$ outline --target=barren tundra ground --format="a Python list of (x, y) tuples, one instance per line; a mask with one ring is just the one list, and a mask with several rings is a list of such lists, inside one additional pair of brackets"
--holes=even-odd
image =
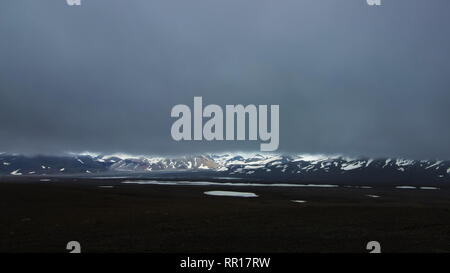
[[(167, 186), (122, 184), (116, 181), (84, 182), (16, 182), (0, 182), (0, 252), (66, 252), (65, 248), (68, 241), (80, 241), (83, 252), (202, 252), (366, 252), (366, 243), (373, 240), (380, 241), (383, 252), (450, 252), (450, 202), (448, 189), (434, 190), (421, 190), (382, 188), (364, 189), (336, 188), (291, 188), (196, 186)], [(257, 198), (222, 197), (205, 195), (204, 192), (218, 190), (250, 192), (257, 194)], [(304, 203), (297, 203), (290, 200), (304, 200)]]

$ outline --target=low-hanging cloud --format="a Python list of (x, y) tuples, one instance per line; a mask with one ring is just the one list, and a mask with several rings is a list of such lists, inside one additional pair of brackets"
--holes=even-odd
[(71, 8), (63, 1), (5, 0), (0, 2), (0, 151), (24, 153), (57, 153), (67, 151), (123, 152), (137, 154), (176, 154), (241, 150), (259, 150), (259, 141), (175, 142), (169, 133), (174, 120), (169, 113), (175, 104), (193, 105), (193, 96), (202, 96), (205, 104), (231, 104), (280, 105), (280, 152), (303, 153), (332, 153), (374, 156), (399, 156), (415, 158), (450, 158), (450, 71), (449, 0), (384, 0), (382, 7), (369, 7), (364, 0), (345, 1), (325, 0), (229, 0), (225, 1), (193, 0), (152, 1), (138, 0), (83, 0), (81, 6)]

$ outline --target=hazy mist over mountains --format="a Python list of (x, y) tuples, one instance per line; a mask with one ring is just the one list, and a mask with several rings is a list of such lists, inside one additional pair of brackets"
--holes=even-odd
[(174, 142), (170, 135), (170, 109), (177, 104), (192, 105), (194, 96), (202, 96), (205, 104), (280, 104), (280, 153), (336, 154), (382, 158), (450, 159), (450, 127), (447, 122), (450, 115), (450, 37), (448, 33), (450, 0), (385, 0), (380, 8), (369, 7), (365, 1), (307, 0), (238, 0), (222, 1), (192, 0), (156, 1), (84, 0), (81, 7), (68, 7), (64, 1), (2, 0), (0, 6), (0, 150), (7, 153), (61, 155), (67, 151), (98, 151), (106, 154), (115, 153), (172, 155), (177, 154), (188, 155), (240, 150), (245, 151), (258, 151), (259, 141)]

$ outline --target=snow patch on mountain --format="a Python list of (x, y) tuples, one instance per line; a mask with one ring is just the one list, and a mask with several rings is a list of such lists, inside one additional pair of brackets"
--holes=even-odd
[(438, 161), (433, 164), (425, 168), (425, 169), (429, 169), (435, 167), (436, 167), (436, 170), (442, 162), (443, 161)]
[(414, 160), (401, 159), (397, 159), (395, 164), (400, 167), (408, 166), (414, 164)]
[(20, 173), (20, 169), (18, 169), (10, 173), (12, 175), (22, 175), (22, 173)]
[(341, 169), (347, 171), (352, 170), (363, 167), (365, 164), (365, 162), (363, 161), (358, 161), (356, 162), (352, 162), (345, 164), (342, 165)]
[(372, 159), (368, 159), (370, 160), (367, 160), (365, 167), (367, 167), (375, 160)]

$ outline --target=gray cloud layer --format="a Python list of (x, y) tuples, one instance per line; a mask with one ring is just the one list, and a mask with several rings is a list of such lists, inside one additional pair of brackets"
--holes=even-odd
[(383, 7), (368, 7), (363, 0), (344, 1), (328, 0), (170, 0), (82, 0), (82, 7), (67, 7), (65, 1), (3, 0), (0, 4), (0, 152), (51, 153), (88, 150), (104, 152), (123, 152), (139, 154), (167, 154), (259, 149), (259, 142), (174, 142), (170, 135), (170, 108), (179, 103), (192, 105), (194, 96), (203, 96), (204, 104), (280, 104), (280, 151), (422, 158), (450, 158), (450, 51), (449, 18), (450, 2), (446, 0), (383, 0)]

